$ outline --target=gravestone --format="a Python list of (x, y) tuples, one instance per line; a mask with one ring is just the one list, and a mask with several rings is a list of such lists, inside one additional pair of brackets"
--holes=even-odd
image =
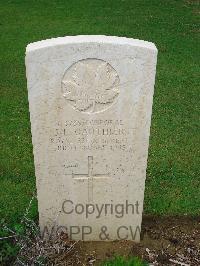
[(26, 67), (30, 115), (38, 200), (40, 231), (54, 232), (52, 230), (65, 230), (72, 239), (79, 240), (104, 240), (127, 239), (139, 241), (142, 216), (151, 117), (157, 54), (157, 50), (154, 44), (149, 42), (120, 37), (98, 36), (73, 36), (46, 40), (28, 44), (26, 51)]

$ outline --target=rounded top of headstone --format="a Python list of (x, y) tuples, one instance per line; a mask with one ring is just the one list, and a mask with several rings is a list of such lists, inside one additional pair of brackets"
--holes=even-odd
[(126, 45), (144, 48), (148, 49), (153, 50), (157, 53), (157, 49), (154, 43), (136, 39), (130, 38), (113, 36), (97, 35), (80, 35), (76, 36), (70, 36), (53, 38), (45, 40), (34, 42), (27, 45), (26, 49), (26, 53), (28, 53), (36, 50), (53, 46), (69, 44), (78, 43), (95, 43), (110, 44), (108, 43), (119, 45)]

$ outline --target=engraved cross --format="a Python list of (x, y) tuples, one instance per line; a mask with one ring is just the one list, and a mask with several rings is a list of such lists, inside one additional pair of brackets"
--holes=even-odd
[(85, 180), (85, 178), (88, 182), (88, 202), (92, 202), (93, 200), (93, 180), (96, 179), (105, 179), (109, 178), (108, 174), (107, 176), (103, 174), (94, 174), (93, 171), (93, 156), (88, 156), (88, 173), (86, 174), (76, 174), (72, 173), (72, 177), (75, 179), (80, 180)]

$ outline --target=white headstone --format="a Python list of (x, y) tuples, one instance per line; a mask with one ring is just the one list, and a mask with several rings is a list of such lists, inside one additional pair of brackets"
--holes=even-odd
[(104, 240), (127, 239), (139, 241), (142, 216), (151, 116), (157, 53), (157, 49), (153, 43), (121, 37), (97, 36), (73, 36), (46, 40), (29, 44), (26, 51), (26, 65), (33, 146), (39, 210), (39, 219), (41, 230), (48, 228), (50, 233), (55, 226), (65, 228), (71, 238), (85, 240)]

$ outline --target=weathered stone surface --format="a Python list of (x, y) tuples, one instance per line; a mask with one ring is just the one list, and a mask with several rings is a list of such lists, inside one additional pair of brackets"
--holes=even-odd
[(102, 36), (75, 36), (47, 40), (29, 44), (26, 51), (26, 64), (31, 125), (38, 198), (40, 226), (42, 231), (47, 225), (50, 230), (54, 225), (66, 227), (70, 236), (75, 239), (92, 240), (110, 240), (126, 238), (139, 241), (139, 229), (141, 225), (150, 127), (153, 94), (157, 52), (155, 45), (148, 42), (125, 38)]

